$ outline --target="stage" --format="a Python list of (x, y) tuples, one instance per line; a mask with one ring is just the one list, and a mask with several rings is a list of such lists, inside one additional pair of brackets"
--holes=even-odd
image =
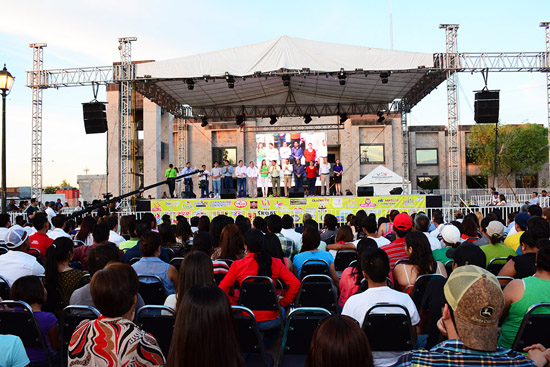
[(169, 214), (174, 221), (177, 215), (182, 215), (189, 219), (194, 216), (202, 216), (206, 215), (211, 218), (221, 214), (233, 217), (243, 215), (251, 219), (257, 216), (267, 216), (273, 214), (281, 215), (290, 214), (296, 222), (301, 221), (302, 214), (309, 213), (317, 222), (322, 222), (324, 215), (330, 213), (336, 216), (339, 222), (345, 222), (347, 214), (353, 214), (362, 209), (369, 213), (374, 213), (378, 216), (387, 214), (392, 209), (409, 212), (414, 210), (418, 211), (426, 209), (426, 196), (422, 195), (412, 196), (378, 196), (368, 197), (346, 196), (322, 196), (298, 198), (277, 197), (230, 199), (176, 199), (142, 200), (138, 201), (137, 212), (152, 212), (160, 223), (163, 214)]

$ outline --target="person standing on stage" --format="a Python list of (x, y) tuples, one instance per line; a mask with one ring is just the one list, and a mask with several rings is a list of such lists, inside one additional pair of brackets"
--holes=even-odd
[(201, 191), (201, 198), (208, 198), (209, 196), (209, 182), (208, 177), (210, 176), (210, 172), (206, 169), (206, 165), (202, 165), (202, 172), (198, 172), (199, 182), (199, 187)]
[(247, 168), (244, 164), (242, 160), (239, 160), (238, 165), (235, 171), (237, 178), (238, 194), (237, 192), (239, 198), (245, 197), (246, 195), (246, 172)]
[(309, 166), (306, 167), (306, 173), (308, 185), (308, 196), (314, 196), (315, 194), (315, 186), (318, 173), (318, 169), (313, 160), (312, 160), (310, 161), (309, 162)]
[(280, 155), (281, 162), (284, 162), (282, 161), (286, 160), (290, 159), (291, 153), (291, 149), (288, 145), (286, 141), (285, 141), (279, 151)]
[(232, 165), (230, 165), (228, 160), (224, 160), (224, 166), (222, 170), (222, 171), (224, 178), (224, 189), (232, 189), (233, 187), (233, 178), (232, 178), (234, 171), (234, 169)]
[(271, 179), (272, 184), (273, 196), (278, 197), (280, 193), (280, 180), (281, 168), (277, 165), (277, 161), (276, 160), (272, 160), (272, 164), (269, 168), (269, 175)]
[(268, 161), (276, 160), (277, 162), (279, 159), (279, 152), (275, 147), (274, 149), (274, 144), (270, 142), (268, 145), (268, 148), (266, 152), (266, 156)]
[(329, 162), (328, 164), (328, 159), (327, 157), (323, 157), (319, 167), (320, 174), (321, 188), (321, 194), (322, 196), (329, 195), (330, 174), (331, 166)]
[(303, 154), (305, 158), (306, 166), (310, 164), (308, 163), (313, 161), (315, 163), (316, 156), (316, 152), (313, 148), (312, 143), (308, 143), (308, 147), (307, 148)]
[(305, 166), (301, 164), (301, 160), (297, 159), (293, 169), (295, 181), (295, 186), (298, 190), (303, 188), (303, 183), (305, 171)]
[(261, 162), (260, 173), (260, 186), (262, 190), (262, 193), (263, 197), (267, 197), (268, 192), (269, 174), (269, 167), (267, 164), (265, 159), (264, 158)]
[(341, 188), (342, 175), (343, 171), (343, 167), (341, 164), (339, 158), (338, 160), (337, 158), (336, 163), (333, 167), (334, 177), (334, 181), (335, 185), (336, 195), (342, 195)]
[(192, 177), (190, 174), (194, 173), (196, 171), (192, 168), (191, 167), (190, 162), (186, 162), (186, 166), (182, 171), (182, 175), (184, 175), (188, 174), (188, 175), (189, 176), (184, 177), (185, 190), (185, 194), (186, 198), (192, 198), (194, 195), (193, 190), (193, 186)]
[(167, 178), (167, 184), (169, 189), (170, 197), (174, 199), (175, 183), (175, 179), (178, 173), (178, 172), (177, 168), (174, 168), (173, 164), (169, 164), (169, 168), (167, 169), (165, 173), (165, 177)]
[(298, 141), (296, 141), (295, 140), (294, 145), (291, 150), (292, 163), (295, 164), (298, 162), (302, 163), (301, 162), (301, 160), (303, 156), (303, 151), (301, 147), (300, 146)]
[(249, 167), (246, 170), (247, 182), (248, 192), (248, 196), (252, 198), (256, 198), (257, 196), (257, 180), (259, 173), (258, 169), (255, 165), (253, 161), (250, 161)]
[(213, 189), (213, 193), (215, 198), (220, 198), (221, 184), (222, 170), (218, 165), (218, 161), (214, 161), (214, 166), (211, 171)]
[(289, 197), (289, 188), (291, 187), (292, 183), (293, 166), (289, 163), (289, 159), (283, 159), (282, 162), (283, 179), (284, 189), (285, 196)]
[(260, 166), (262, 161), (266, 158), (266, 148), (265, 148), (263, 143), (259, 142), (257, 146), (257, 155), (256, 153), (257, 159), (257, 165)]
[(322, 158), (327, 157), (328, 157), (328, 149), (327, 144), (325, 139), (324, 138), (321, 142), (321, 144), (318, 148), (317, 154), (318, 154), (320, 159), (322, 160)]

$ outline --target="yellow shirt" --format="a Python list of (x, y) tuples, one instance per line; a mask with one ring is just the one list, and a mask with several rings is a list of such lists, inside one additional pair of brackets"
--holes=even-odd
[(524, 231), (521, 231), (509, 236), (507, 236), (503, 244), (511, 248), (515, 251), (517, 251), (517, 250), (520, 245), (520, 238)]

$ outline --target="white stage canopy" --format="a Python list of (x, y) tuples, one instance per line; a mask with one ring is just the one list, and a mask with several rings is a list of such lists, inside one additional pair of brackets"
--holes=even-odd
[[(372, 186), (374, 189), (374, 196), (381, 196), (390, 195), (391, 190), (397, 187), (403, 187), (403, 177), (399, 175), (387, 168), (381, 165), (379, 165), (368, 174), (355, 184), (356, 186), (356, 194), (358, 188), (361, 187)], [(404, 185), (408, 185), (410, 193), (411, 185), (410, 181), (406, 181)]]

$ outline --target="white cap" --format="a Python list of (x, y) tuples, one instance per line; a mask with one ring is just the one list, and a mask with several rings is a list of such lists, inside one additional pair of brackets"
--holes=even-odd
[(455, 226), (451, 224), (445, 224), (443, 229), (441, 230), (441, 234), (444, 242), (445, 242), (452, 245), (460, 242), (461, 234), (460, 235), (460, 230)]

